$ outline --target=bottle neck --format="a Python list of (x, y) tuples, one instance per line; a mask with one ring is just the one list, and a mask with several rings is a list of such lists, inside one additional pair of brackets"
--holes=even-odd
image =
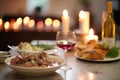
[(112, 12), (112, 1), (108, 1), (107, 4), (107, 8), (108, 12)]
[(107, 7), (108, 16), (112, 16), (112, 2), (110, 1), (108, 1), (107, 5), (108, 9)]

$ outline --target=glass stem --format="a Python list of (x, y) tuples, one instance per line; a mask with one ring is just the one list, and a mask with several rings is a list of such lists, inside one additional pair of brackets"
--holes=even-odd
[(65, 66), (67, 66), (67, 50), (65, 48), (64, 53), (64, 57), (66, 61)]
[(67, 50), (64, 50), (64, 57), (66, 61), (63, 67), (61, 67), (62, 70), (67, 71), (72, 69), (69, 65), (68, 67), (67, 58)]

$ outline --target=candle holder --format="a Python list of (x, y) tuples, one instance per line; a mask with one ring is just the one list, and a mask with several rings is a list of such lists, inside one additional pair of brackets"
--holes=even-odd
[(80, 29), (76, 29), (74, 30), (75, 32), (77, 37), (77, 41), (82, 41), (80, 42), (85, 43), (86, 39), (86, 36), (89, 34), (83, 34), (81, 30)]

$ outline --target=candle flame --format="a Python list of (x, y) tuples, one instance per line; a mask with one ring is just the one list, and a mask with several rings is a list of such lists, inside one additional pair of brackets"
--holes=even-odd
[(4, 26), (5, 30), (8, 30), (10, 26), (9, 22), (7, 22), (9, 21), (5, 22)]
[(19, 26), (17, 22), (15, 22), (14, 24), (13, 22), (13, 27), (14, 31), (18, 31)]
[(65, 9), (63, 12), (63, 16), (68, 16), (68, 11)]
[(60, 21), (58, 20), (54, 20), (53, 22), (53, 26), (54, 28), (58, 28), (60, 25)]
[(84, 18), (85, 14), (85, 12), (83, 10), (79, 12), (79, 16), (82, 20)]
[(45, 21), (45, 25), (50, 26), (52, 25), (52, 19), (51, 18), (47, 18)]
[(35, 22), (32, 18), (28, 23), (29, 28), (33, 28), (35, 24)]
[(92, 28), (90, 28), (89, 32), (89, 36), (93, 36), (94, 34), (94, 32)]
[(27, 16), (23, 19), (23, 23), (26, 24), (29, 22), (30, 18)]
[[(98, 39), (98, 36), (96, 35), (94, 35), (94, 30), (91, 28), (90, 28), (88, 36), (86, 36), (86, 43), (91, 40), (95, 40), (97, 43)], [(93, 80), (93, 79), (92, 78), (92, 80)]]
[(37, 29), (38, 31), (42, 31), (42, 30), (44, 26), (44, 25), (43, 21), (39, 21), (37, 24)]
[(22, 24), (22, 18), (18, 18), (16, 22), (19, 26), (20, 25)]

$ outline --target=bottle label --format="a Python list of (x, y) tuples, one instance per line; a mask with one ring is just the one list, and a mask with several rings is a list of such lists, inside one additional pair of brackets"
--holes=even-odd
[(104, 42), (107, 46), (108, 45), (109, 48), (111, 48), (115, 46), (115, 38), (103, 38), (103, 44)]

